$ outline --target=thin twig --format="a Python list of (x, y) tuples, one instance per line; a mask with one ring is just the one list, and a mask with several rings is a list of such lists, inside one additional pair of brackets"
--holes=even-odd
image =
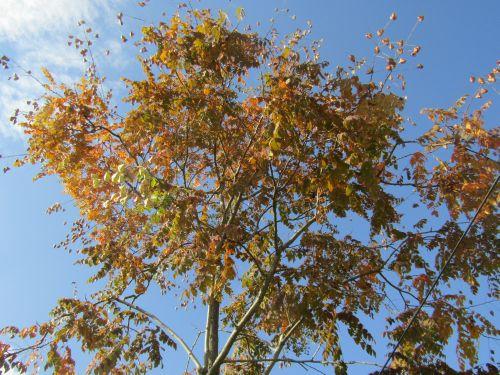
[(187, 353), (196, 365), (197, 369), (201, 369), (202, 367), (199, 361), (194, 354), (185, 341), (174, 331), (157, 317), (153, 314), (146, 311), (138, 306), (135, 305), (119, 298), (113, 298), (118, 302), (127, 306), (147, 316), (159, 326), (168, 332), (177, 340)]
[(403, 341), (407, 333), (417, 318), (420, 312), (437, 285), (439, 281), (454, 257), (460, 245), (474, 224), (479, 214), (497, 185), (500, 176), (497, 176), (490, 188), (484, 197), (474, 216), (463, 233), (446, 260), (441, 270), (412, 316), (387, 359), (383, 367), (381, 373), (385, 370)]

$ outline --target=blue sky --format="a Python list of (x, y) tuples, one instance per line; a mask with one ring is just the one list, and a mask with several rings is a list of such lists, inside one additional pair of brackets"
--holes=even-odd
[[(372, 44), (363, 37), (366, 32), (374, 32), (385, 24), (394, 10), (399, 19), (390, 26), (389, 35), (399, 39), (406, 37), (420, 14), (426, 18), (412, 36), (413, 42), (423, 47), (418, 61), (426, 67), (420, 71), (413, 69), (406, 72), (408, 105), (404, 113), (417, 121), (417, 130), (429, 126), (418, 113), (422, 107), (450, 106), (459, 97), (474, 90), (467, 77), (489, 72), (500, 55), (500, 45), (497, 40), (500, 22), (500, 2), (493, 0), (474, 1), (460, 0), (420, 1), (345, 0), (301, 1), (271, 0), (237, 1), (192, 1), (194, 7), (221, 8), (232, 17), (239, 6), (246, 8), (246, 22), (253, 25), (260, 20), (266, 28), (269, 18), (275, 17), (278, 30), (287, 32), (306, 25), (307, 19), (313, 23), (313, 39), (323, 38), (322, 57), (336, 65), (347, 65), (348, 54), (371, 57)], [(0, 325), (24, 325), (44, 320), (58, 298), (76, 293), (81, 296), (90, 291), (84, 280), (90, 275), (89, 270), (73, 265), (76, 256), (51, 247), (64, 238), (77, 213), (55, 178), (47, 178), (33, 183), (32, 178), (37, 170), (36, 166), (16, 169), (0, 177)], [(101, 36), (94, 49), (99, 69), (108, 79), (108, 86), (120, 91), (119, 76), (135, 77), (138, 73), (133, 57), (135, 49), (129, 44), (120, 44), (119, 36), (156, 20), (163, 10), (172, 15), (176, 2), (169, 0), (152, 0), (146, 8), (133, 7), (135, 1), (99, 0), (0, 0), (0, 55), (10, 56), (21, 66), (38, 74), (41, 66), (46, 66), (60, 79), (70, 82), (81, 74), (82, 66), (76, 51), (66, 46), (67, 35), (82, 32), (75, 23), (82, 18)], [(11, 113), (27, 99), (40, 94), (40, 86), (17, 69), (0, 74), (0, 155), (21, 154), (25, 148), (25, 140), (19, 130), (7, 122)], [(194, 339), (193, 332), (202, 327), (204, 318), (199, 308), (192, 312), (183, 312), (173, 297), (160, 299), (155, 296), (144, 302), (190, 340)], [(166, 374), (179, 374), (185, 365), (184, 352), (167, 354)], [(363, 355), (351, 344), (347, 345), (346, 358), (382, 362), (384, 342), (379, 347), (379, 357), (374, 359)], [(54, 202), (62, 202), (67, 211), (49, 216), (44, 213)], [(498, 349), (495, 341), (484, 341), (481, 350), (483, 363), (489, 349)], [(495, 104), (488, 115), (492, 126), (498, 126), (499, 110)], [(123, 10), (125, 26), (121, 27), (117, 24), (116, 13)], [(366, 374), (373, 368), (355, 367), (352, 374)], [(304, 369), (293, 367), (281, 373), (302, 374)], [(289, 14), (276, 15), (274, 8), (290, 8)], [(14, 158), (0, 159), (0, 169), (12, 162)], [(15, 81), (7, 79), (15, 70), (21, 79)], [(373, 324), (371, 328), (380, 333), (380, 327)], [(105, 50), (111, 50), (107, 58)]]

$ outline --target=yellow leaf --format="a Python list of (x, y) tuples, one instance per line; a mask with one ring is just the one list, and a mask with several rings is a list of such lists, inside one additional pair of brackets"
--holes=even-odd
[(245, 14), (244, 8), (240, 6), (236, 10), (236, 16), (239, 21), (240, 21), (244, 18)]
[(42, 66), (41, 70), (43, 74), (51, 84), (55, 84), (55, 81), (53, 77), (50, 72), (49, 72), (47, 68), (43, 67)]
[(352, 189), (351, 185), (347, 185), (345, 190), (346, 196), (350, 196), (352, 193)]
[(274, 129), (273, 134), (273, 138), (275, 139), (279, 139), (281, 138), (279, 132), (280, 125), (281, 124), (277, 123)]

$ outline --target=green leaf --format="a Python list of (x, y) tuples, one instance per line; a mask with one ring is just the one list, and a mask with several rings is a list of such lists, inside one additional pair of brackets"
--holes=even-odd
[(277, 151), (279, 150), (281, 145), (280, 144), (277, 140), (273, 138), (273, 139), (270, 140), (269, 145), (272, 151)]

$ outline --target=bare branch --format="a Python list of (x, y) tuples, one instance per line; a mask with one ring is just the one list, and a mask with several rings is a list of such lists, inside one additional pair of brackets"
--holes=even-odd
[(287, 358), (280, 358), (276, 359), (272, 358), (258, 358), (254, 359), (226, 359), (223, 363), (253, 363), (276, 362), (287, 363), (306, 364), (310, 363), (314, 364), (329, 365), (336, 365), (342, 363), (348, 365), (362, 365), (378, 367), (382, 367), (380, 364), (372, 362), (358, 361), (344, 361), (346, 362), (338, 361), (328, 361), (309, 359)]
[(269, 375), (277, 362), (282, 351), (287, 341), (295, 330), (300, 324), (303, 320), (304, 318), (303, 316), (295, 322), (286, 333), (284, 336), (279, 339), (277, 348), (275, 349), (273, 357), (274, 361), (272, 361), (266, 369), (264, 373), (264, 375)]
[[(191, 351), (194, 350), (195, 347), (200, 337), (203, 332), (204, 331), (199, 331), (201, 332), (198, 332), (197, 336), (192, 346), (191, 347)], [(185, 371), (183, 372), (187, 373), (188, 371), (189, 366), (191, 358), (189, 355), (188, 358), (185, 369)]]
[(298, 238), (314, 223), (316, 222), (317, 218), (315, 215), (313, 218), (312, 218), (303, 225), (299, 230), (295, 232), (292, 236), (287, 242), (283, 244), (281, 248), (284, 249), (288, 248)]
[(160, 327), (172, 335), (180, 344), (187, 353), (194, 363), (197, 369), (201, 369), (202, 367), (199, 361), (194, 354), (185, 341), (174, 331), (157, 317), (153, 314), (148, 312), (136, 305), (128, 302), (119, 298), (113, 298), (118, 302), (127, 306), (147, 316), (153, 321)]

